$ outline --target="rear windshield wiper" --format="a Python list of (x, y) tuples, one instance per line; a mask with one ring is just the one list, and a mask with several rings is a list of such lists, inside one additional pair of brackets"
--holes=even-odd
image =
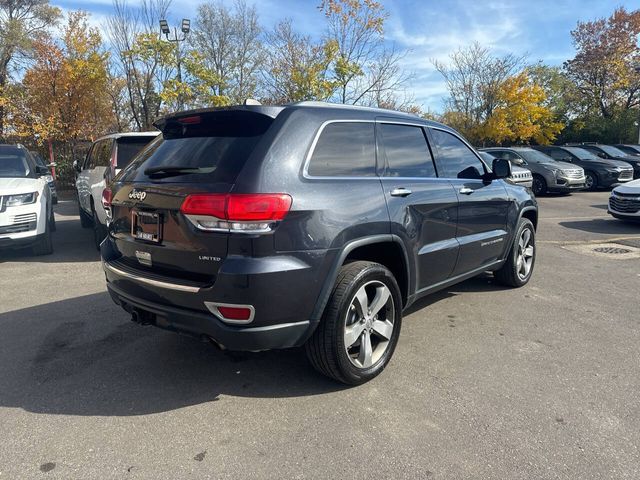
[(215, 167), (203, 167), (171, 166), (159, 166), (157, 167), (151, 167), (144, 170), (144, 174), (148, 176), (160, 177), (161, 176), (171, 176), (191, 174), (200, 173), (210, 173), (215, 170)]

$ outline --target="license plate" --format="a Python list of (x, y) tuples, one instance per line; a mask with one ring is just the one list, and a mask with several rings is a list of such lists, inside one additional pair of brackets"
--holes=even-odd
[(161, 242), (162, 226), (161, 217), (158, 213), (154, 213), (138, 211), (132, 211), (131, 228), (131, 233), (134, 238), (145, 241), (157, 243)]

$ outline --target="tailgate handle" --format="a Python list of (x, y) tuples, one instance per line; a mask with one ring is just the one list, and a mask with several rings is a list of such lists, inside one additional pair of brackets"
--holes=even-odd
[(402, 187), (398, 187), (391, 190), (390, 195), (396, 197), (405, 197), (413, 193), (412, 192), (412, 191), (406, 188)]

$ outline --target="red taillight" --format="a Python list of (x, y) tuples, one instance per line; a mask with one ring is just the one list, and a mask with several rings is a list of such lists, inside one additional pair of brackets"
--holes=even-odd
[(194, 194), (188, 196), (184, 201), (181, 207), (181, 212), (185, 214), (211, 216), (233, 222), (237, 221), (260, 222), (282, 220), (290, 210), (293, 199), (287, 194)]
[(227, 320), (244, 321), (250, 320), (252, 312), (250, 308), (246, 307), (238, 307), (222, 306), (218, 306), (217, 309), (222, 317)]
[(180, 209), (183, 214), (192, 215), (200, 215), (211, 216), (222, 219), (226, 219), (226, 194), (195, 194), (187, 196)]
[(112, 199), (113, 193), (112, 195), (112, 190), (109, 188), (105, 188), (102, 193), (102, 204), (105, 209), (107, 209), (111, 207)]
[(180, 124), (187, 125), (200, 124), (201, 122), (201, 117), (199, 116), (191, 116), (187, 117), (183, 117), (177, 120)]

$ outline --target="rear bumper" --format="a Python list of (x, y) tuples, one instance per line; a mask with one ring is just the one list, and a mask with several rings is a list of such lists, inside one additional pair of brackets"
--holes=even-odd
[(107, 288), (114, 302), (136, 317), (140, 322), (150, 324), (164, 329), (210, 339), (223, 348), (238, 351), (258, 351), (298, 346), (304, 343), (310, 334), (311, 323), (307, 320), (293, 323), (251, 327), (235, 327), (225, 324), (213, 315), (154, 303), (130, 296), (108, 283)]
[[(210, 338), (227, 349), (252, 351), (292, 347), (302, 345), (312, 333), (317, 324), (313, 314), (331, 258), (326, 251), (294, 252), (268, 257), (230, 256), (223, 260), (212, 284), (205, 284), (161, 276), (123, 263), (112, 239), (108, 237), (100, 246), (108, 289), (113, 299), (130, 313), (141, 314), (145, 321), (162, 328)], [(205, 304), (210, 302), (219, 304), (251, 306), (255, 314), (249, 323), (233, 323), (210, 311)]]

